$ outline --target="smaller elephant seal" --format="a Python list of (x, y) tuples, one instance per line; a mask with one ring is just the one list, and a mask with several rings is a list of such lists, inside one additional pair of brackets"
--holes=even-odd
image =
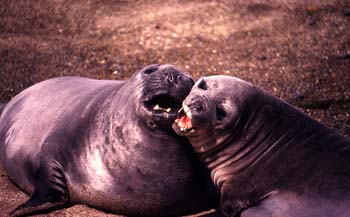
[(204, 77), (197, 82), (183, 103), (183, 111), (172, 126), (178, 134), (187, 137), (205, 165), (211, 170), (211, 178), (221, 193), (221, 202), (220, 207), (217, 211), (205, 216), (284, 217), (346, 217), (350, 215), (350, 141), (321, 124), (282, 100), (249, 83), (234, 77), (220, 76), (214, 76)]
[(194, 83), (190, 77), (171, 65), (151, 65), (144, 68), (125, 81), (101, 80), (73, 77), (63, 77), (51, 79), (37, 84), (23, 91), (6, 104), (0, 118), (0, 159), (10, 179), (27, 193), (31, 195), (29, 200), (13, 211), (11, 216), (20, 216), (46, 212), (77, 204), (83, 204), (106, 211), (128, 216), (175, 216), (193, 213), (211, 208), (212, 195), (216, 192), (210, 178), (210, 173), (202, 164), (186, 139), (177, 135), (171, 127), (184, 100)]

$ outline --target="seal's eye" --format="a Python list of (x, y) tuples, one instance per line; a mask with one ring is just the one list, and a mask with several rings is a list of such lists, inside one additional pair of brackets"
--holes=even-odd
[(222, 121), (227, 115), (227, 114), (224, 109), (218, 106), (216, 108), (216, 117), (218, 121)]
[(145, 74), (150, 74), (158, 70), (159, 68), (159, 66), (157, 65), (152, 65), (148, 67), (142, 72)]
[(197, 86), (197, 87), (201, 89), (206, 90), (208, 89), (206, 82), (205, 83), (204, 79), (201, 79), (201, 80)]

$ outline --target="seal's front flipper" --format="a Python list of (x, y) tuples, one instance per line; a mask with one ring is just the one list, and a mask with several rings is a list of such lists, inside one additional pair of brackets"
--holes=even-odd
[(51, 212), (51, 211), (60, 209), (66, 206), (66, 202), (62, 201), (51, 201), (47, 199), (43, 198), (35, 198), (31, 197), (27, 202), (21, 205), (15, 209), (15, 210), (10, 213), (10, 217), (15, 217), (31, 215), (35, 214)]
[(45, 213), (62, 208), (68, 205), (69, 201), (69, 196), (65, 177), (62, 171), (62, 166), (57, 162), (51, 162), (41, 166), (37, 174), (34, 178), (34, 183), (35, 185), (34, 190), (29, 200), (25, 203), (16, 208), (11, 214), (10, 212), (10, 217), (24, 216), (29, 215), (40, 213)]

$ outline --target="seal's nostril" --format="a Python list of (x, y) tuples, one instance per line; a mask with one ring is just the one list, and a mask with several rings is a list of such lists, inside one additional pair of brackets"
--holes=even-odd
[(193, 107), (194, 111), (198, 113), (198, 112), (202, 111), (203, 108), (201, 107), (194, 107), (194, 109)]
[(158, 70), (159, 69), (159, 65), (155, 64), (153, 65), (151, 65), (145, 68), (143, 72), (145, 74), (150, 74)]
[(179, 82), (181, 82), (181, 76), (179, 75), (177, 75), (174, 82), (177, 84)]
[(168, 79), (171, 83), (172, 82), (174, 81), (174, 77), (172, 73), (169, 73), (168, 75)]
[(203, 104), (197, 101), (191, 103), (187, 106), (191, 107), (194, 112), (198, 113), (202, 111), (204, 107), (203, 108)]

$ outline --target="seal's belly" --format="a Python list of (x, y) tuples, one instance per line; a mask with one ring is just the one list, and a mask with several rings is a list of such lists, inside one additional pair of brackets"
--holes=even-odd
[[(169, 216), (173, 211), (178, 213), (177, 207), (183, 207), (183, 210), (189, 210), (193, 207), (196, 207), (196, 202), (202, 195), (209, 194), (205, 190), (203, 179), (205, 179), (203, 171), (199, 171), (196, 163), (188, 155), (189, 153), (171, 139), (167, 140), (167, 146), (162, 142), (152, 138), (152, 146), (146, 142), (139, 141), (135, 143), (131, 142), (114, 144), (114, 147), (109, 146), (97, 145), (92, 148), (87, 148), (77, 159), (77, 163), (83, 171), (71, 173), (67, 175), (71, 200), (77, 203), (82, 203), (99, 208), (107, 208), (113, 212), (120, 213), (140, 212), (143, 216), (146, 212), (150, 215), (160, 209), (169, 211)], [(83, 174), (84, 180), (79, 179), (75, 174)]]

